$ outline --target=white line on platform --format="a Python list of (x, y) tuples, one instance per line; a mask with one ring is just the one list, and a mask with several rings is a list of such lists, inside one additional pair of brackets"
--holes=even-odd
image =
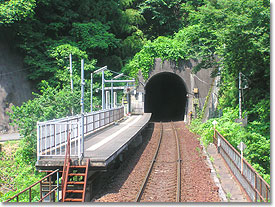
[(87, 151), (93, 151), (97, 149), (108, 142), (119, 134), (121, 133), (134, 124), (143, 116), (141, 115), (139, 116), (133, 121), (129, 124), (125, 126), (113, 134), (97, 143), (98, 144), (95, 144), (88, 148)]

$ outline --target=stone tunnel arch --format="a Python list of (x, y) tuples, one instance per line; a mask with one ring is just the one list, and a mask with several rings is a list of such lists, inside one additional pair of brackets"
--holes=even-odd
[(168, 72), (161, 72), (151, 77), (147, 83), (145, 87), (145, 98), (144, 109), (145, 113), (152, 113), (152, 121), (178, 121), (184, 119), (185, 111), (187, 103), (187, 90), (184, 82), (182, 78), (174, 73)]

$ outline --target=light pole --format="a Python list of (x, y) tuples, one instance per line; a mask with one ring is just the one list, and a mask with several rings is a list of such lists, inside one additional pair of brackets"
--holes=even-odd
[(241, 87), (242, 82), (241, 77), (241, 72), (239, 72), (239, 118), (241, 121), (242, 117), (242, 100), (241, 102), (242, 97), (240, 96), (242, 96), (241, 91), (242, 88)]
[[(72, 54), (70, 54), (69, 56), (70, 68), (69, 66), (70, 70), (70, 74), (71, 86), (71, 91), (73, 94), (73, 79), (72, 64)], [(72, 116), (74, 114), (73, 109), (73, 108), (72, 106), (71, 112)]]
[(91, 109), (91, 112), (93, 112), (93, 73), (91, 73), (91, 107), (90, 105)]
[(81, 128), (82, 126), (81, 131), (82, 143), (81, 147), (83, 148), (81, 149), (82, 155), (82, 159), (84, 156), (84, 87), (85, 83), (84, 76), (84, 59), (82, 59), (81, 62)]

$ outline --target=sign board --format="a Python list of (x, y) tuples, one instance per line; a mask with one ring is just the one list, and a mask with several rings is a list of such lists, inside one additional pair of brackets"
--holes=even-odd
[(247, 146), (246, 147), (245, 143), (242, 142), (237, 146), (239, 150), (244, 151)]
[(237, 119), (233, 120), (237, 123), (240, 123), (241, 126), (247, 126), (247, 117), (243, 119)]
[(211, 123), (215, 126), (217, 125), (217, 121), (215, 120)]

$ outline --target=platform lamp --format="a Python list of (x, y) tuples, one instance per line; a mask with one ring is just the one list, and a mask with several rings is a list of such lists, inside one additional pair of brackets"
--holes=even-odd
[[(113, 89), (113, 82), (111, 82), (111, 108), (115, 107), (114, 106), (113, 101), (113, 92), (114, 94)], [(118, 75), (113, 78), (112, 80), (117, 79), (123, 76), (125, 74), (122, 73)]]
[(91, 73), (91, 112), (93, 112), (93, 106), (92, 108), (93, 104), (93, 74), (96, 74), (102, 72), (102, 109), (105, 109), (105, 103), (104, 88), (104, 71), (107, 70), (107, 66), (103, 66), (105, 67), (100, 68), (97, 70)]

